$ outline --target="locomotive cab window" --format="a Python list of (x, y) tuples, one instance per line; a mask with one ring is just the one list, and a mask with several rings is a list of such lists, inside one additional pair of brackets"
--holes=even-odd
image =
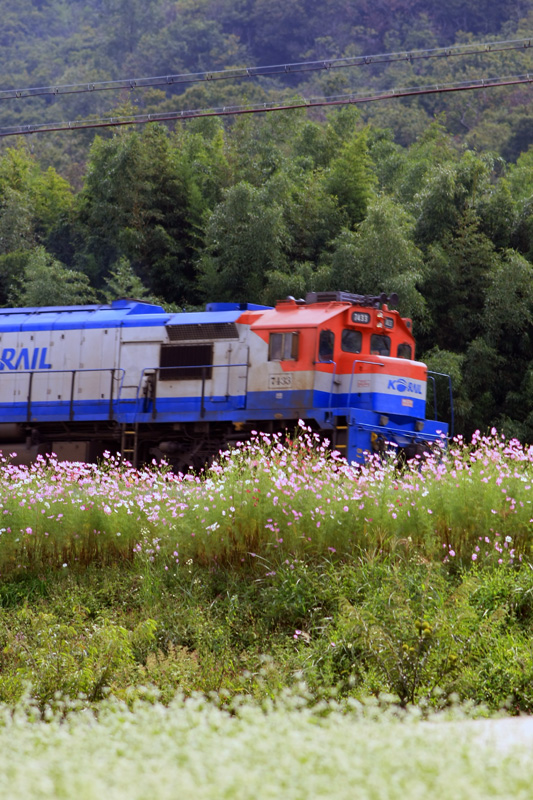
[(397, 352), (397, 357), (406, 359), (411, 360), (412, 358), (412, 350), (411, 345), (406, 343), (402, 343), (398, 345)]
[(334, 353), (335, 335), (331, 330), (321, 330), (319, 338), (319, 361), (332, 361)]
[(341, 348), (344, 352), (360, 354), (361, 353), (362, 343), (362, 334), (360, 331), (349, 329), (343, 329), (341, 340)]
[(296, 360), (298, 359), (299, 334), (296, 332), (285, 332), (281, 333), (271, 333), (269, 339), (269, 361)]
[(159, 380), (166, 381), (200, 379), (204, 378), (208, 379), (212, 378), (213, 350), (212, 342), (204, 344), (178, 345), (161, 345)]
[(372, 355), (386, 356), (390, 356), (391, 342), (390, 337), (385, 335), (377, 334), (372, 334), (371, 339), (370, 350)]

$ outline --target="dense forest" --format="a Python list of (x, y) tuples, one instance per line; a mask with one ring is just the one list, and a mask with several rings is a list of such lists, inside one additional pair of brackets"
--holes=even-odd
[[(184, 85), (0, 99), (0, 306), (101, 302), (123, 295), (152, 298), (171, 308), (193, 308), (213, 299), (266, 302), (319, 289), (342, 289), (361, 293), (398, 292), (401, 312), (413, 317), (419, 357), (454, 379), (457, 429), (465, 433), (494, 425), (529, 442), (533, 440), (533, 116), (530, 85), (375, 102), (355, 107), (275, 112), (224, 119), (215, 117), (174, 123), (1, 138), (2, 131), (14, 125), (271, 102), (297, 97), (332, 97), (347, 93), (526, 74), (531, 68), (533, 47), (457, 57), (406, 59), (343, 69), (286, 73), (251, 79), (190, 82)], [(147, 76), (191, 73), (413, 50), (427, 51), (455, 44), (524, 39), (533, 28), (529, 2), (473, 0), (355, 1), (205, 0), (2, 0), (1, 90), (71, 85)]]

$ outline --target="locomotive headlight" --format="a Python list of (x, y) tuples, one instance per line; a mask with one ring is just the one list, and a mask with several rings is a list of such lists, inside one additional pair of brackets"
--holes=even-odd
[(385, 427), (388, 424), (389, 420), (388, 416), (384, 415), (381, 415), (379, 419), (379, 424), (381, 427)]
[(414, 425), (415, 431), (420, 432), (423, 430), (424, 426), (424, 421), (422, 420), (417, 420)]

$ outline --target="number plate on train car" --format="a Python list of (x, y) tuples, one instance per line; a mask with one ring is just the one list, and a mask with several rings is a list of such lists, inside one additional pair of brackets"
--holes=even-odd
[(292, 374), (282, 374), (278, 375), (269, 375), (269, 389), (292, 388)]
[(371, 318), (370, 314), (365, 312), (353, 312), (351, 318), (354, 323), (367, 324), (370, 322)]

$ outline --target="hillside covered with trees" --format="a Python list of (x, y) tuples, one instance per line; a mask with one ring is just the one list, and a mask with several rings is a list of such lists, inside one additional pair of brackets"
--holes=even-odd
[[(398, 292), (401, 312), (413, 317), (419, 356), (440, 372), (450, 372), (454, 381), (458, 430), (465, 432), (494, 425), (529, 442), (533, 437), (533, 119), (530, 84), (462, 93), (390, 100), (331, 110), (273, 112), (230, 119), (210, 118), (168, 124), (0, 138), (0, 305), (47, 305), (105, 301), (124, 294), (157, 299), (167, 306), (192, 308), (214, 299), (265, 302), (311, 290), (340, 289), (362, 293)], [(526, 39), (533, 26), (528, 2), (410, 2), (280, 2), (276, 0), (178, 0), (93, 0), (89, 3), (63, 0), (4, 0), (0, 38), (1, 90), (97, 82), (126, 78), (190, 73), (437, 48), (460, 43)], [(241, 81), (200, 81), (177, 86), (1, 99), (0, 130), (15, 125), (265, 102), (462, 81), (527, 73), (532, 63), (532, 47), (469, 56), (392, 61), (374, 66), (283, 74)]]

